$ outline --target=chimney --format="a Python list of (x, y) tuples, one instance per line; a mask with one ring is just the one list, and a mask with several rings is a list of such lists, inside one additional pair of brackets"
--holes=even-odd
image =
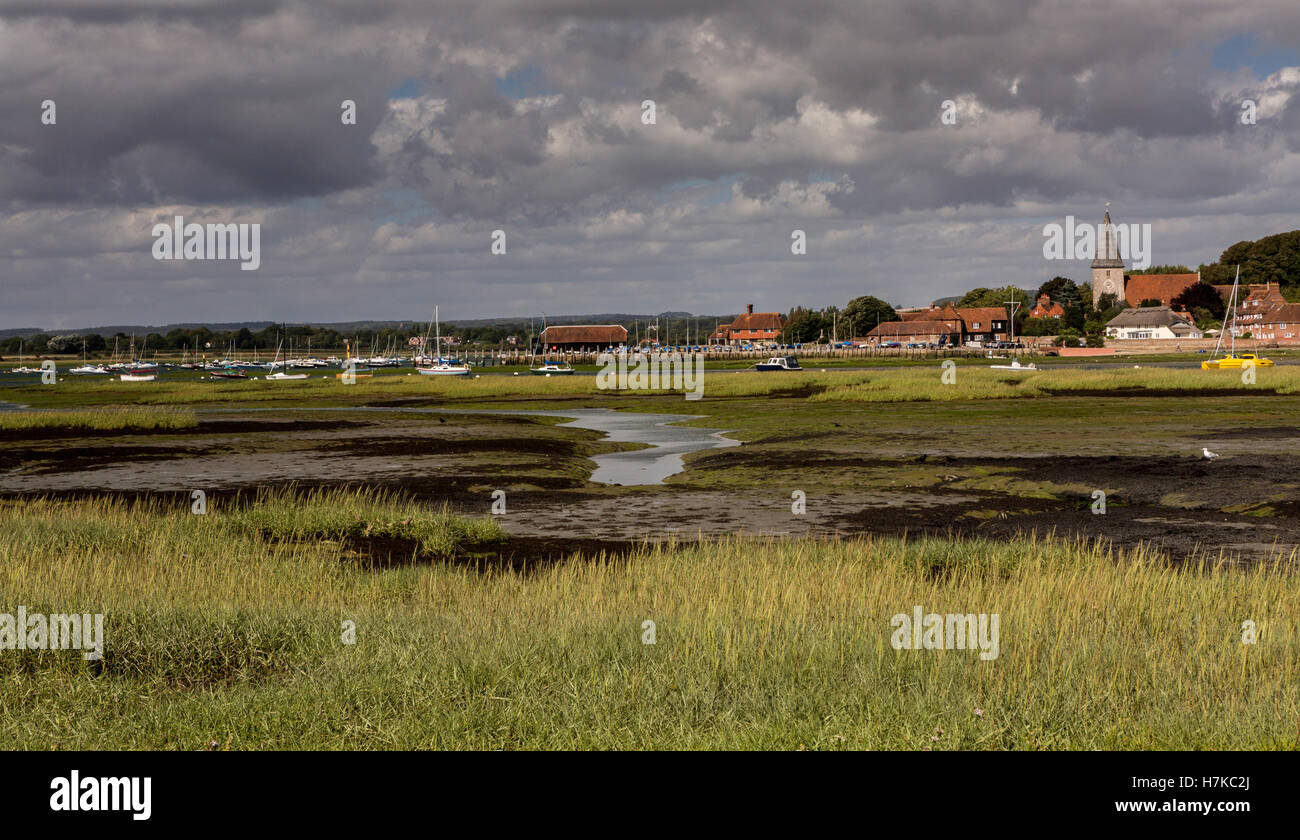
[(753, 312), (753, 304), (751, 303), (747, 305), (747, 314), (752, 314)]

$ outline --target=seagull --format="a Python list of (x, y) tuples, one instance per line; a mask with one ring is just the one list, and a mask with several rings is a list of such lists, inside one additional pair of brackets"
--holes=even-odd
[(1210, 460), (1220, 457), (1218, 453), (1211, 452), (1208, 448), (1203, 448), (1203, 455), (1205, 459)]

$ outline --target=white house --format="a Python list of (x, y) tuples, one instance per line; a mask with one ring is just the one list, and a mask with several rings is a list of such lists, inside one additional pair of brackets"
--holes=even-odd
[(1111, 339), (1200, 339), (1204, 335), (1189, 319), (1166, 306), (1129, 308), (1122, 311), (1106, 325), (1106, 338)]

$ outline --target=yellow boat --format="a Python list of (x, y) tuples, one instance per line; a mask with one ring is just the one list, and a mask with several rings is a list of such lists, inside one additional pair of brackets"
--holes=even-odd
[(1240, 369), (1252, 365), (1258, 367), (1271, 366), (1275, 364), (1271, 359), (1260, 357), (1253, 353), (1230, 354), (1221, 358), (1202, 361), (1201, 366), (1203, 370), (1222, 369)]

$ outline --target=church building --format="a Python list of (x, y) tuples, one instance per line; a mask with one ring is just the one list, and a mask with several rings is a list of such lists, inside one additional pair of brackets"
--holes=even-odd
[(1093, 304), (1098, 309), (1101, 296), (1113, 293), (1118, 301), (1126, 302), (1130, 307), (1138, 307), (1145, 300), (1158, 300), (1161, 306), (1170, 306), (1172, 300), (1188, 288), (1201, 281), (1199, 273), (1159, 274), (1141, 274), (1125, 275), (1124, 261), (1119, 251), (1116, 233), (1107, 208), (1098, 236), (1096, 255), (1091, 265)]

